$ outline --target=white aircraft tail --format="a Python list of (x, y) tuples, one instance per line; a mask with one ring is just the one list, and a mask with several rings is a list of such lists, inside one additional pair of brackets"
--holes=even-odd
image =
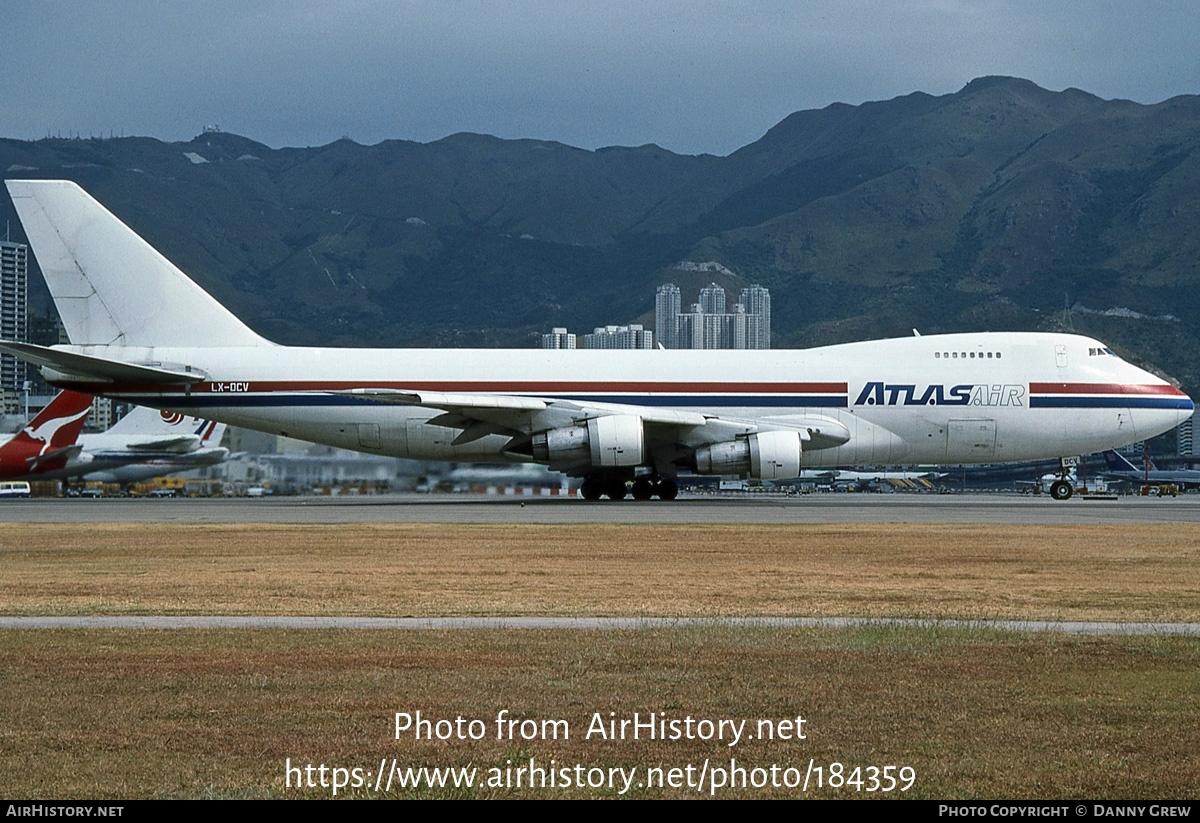
[(115, 435), (122, 439), (123, 448), (136, 451), (172, 452), (185, 454), (204, 449), (218, 448), (226, 430), (226, 424), (167, 410), (160, 411), (142, 406), (135, 406), (123, 417), (106, 431), (103, 436)]
[(228, 424), (214, 421), (201, 421), (205, 424), (204, 428), (198, 430), (197, 432), (201, 437), (201, 445), (205, 448), (214, 448), (219, 447), (223, 439)]
[(208, 347), (271, 345), (237, 318), (74, 182), (58, 180), (7, 180), (7, 187), (72, 344), (87, 345)]
[(109, 428), (106, 433), (126, 435), (194, 435), (200, 438), (203, 446), (217, 446), (226, 429), (226, 424), (165, 410), (161, 411), (143, 406), (134, 406), (127, 414)]

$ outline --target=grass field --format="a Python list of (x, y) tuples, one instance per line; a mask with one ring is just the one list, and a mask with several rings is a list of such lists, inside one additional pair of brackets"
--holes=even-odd
[[(1176, 637), (1071, 637), (935, 627), (796, 630), (710, 627), (623, 631), (6, 630), (0, 633), (0, 795), (10, 798), (329, 797), (331, 788), (287, 788), (285, 762), (378, 772), (381, 760), (414, 767), (474, 766), (480, 782), (522, 765), (637, 770), (632, 787), (515, 788), (511, 771), (499, 786), (393, 789), (382, 796), (558, 797), (581, 796), (708, 796), (714, 768), (731, 765), (805, 775), (811, 763), (824, 769), (911, 766), (917, 778), (905, 798), (1193, 798), (1200, 773), (1200, 641)], [(5, 575), (0, 614), (766, 615), (1197, 621), (1200, 617), (1200, 530), (1193, 527), (1012, 527), (879, 525), (820, 527), (460, 526), (209, 526), (6, 526), (0, 558)], [(627, 719), (634, 714), (719, 721), (806, 719), (805, 740), (607, 740), (584, 736), (593, 717)], [(393, 715), (420, 710), (426, 719), (479, 719), (489, 731), (481, 740), (396, 740)], [(496, 739), (494, 721), (501, 709), (520, 719), (568, 721), (570, 739)], [(799, 789), (765, 786), (718, 789), (722, 797), (798, 796)], [(844, 785), (808, 790), (809, 797), (883, 796)], [(680, 770), (681, 787), (643, 785), (654, 768)], [(711, 777), (700, 792), (685, 784), (688, 766)], [(372, 787), (346, 788), (338, 796), (376, 796)]]
[(458, 616), (472, 615), (833, 616), (1132, 621), (1200, 621), (1200, 526), (990, 526), (986, 525), (674, 526), (382, 525), (278, 525), (84, 524), (23, 526), (7, 524), (0, 559), (7, 577), (0, 595), (0, 614), (164, 614)]

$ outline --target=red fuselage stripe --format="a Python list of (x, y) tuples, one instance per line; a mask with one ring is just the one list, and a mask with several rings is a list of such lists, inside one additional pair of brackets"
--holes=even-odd
[(1077, 383), (1030, 383), (1029, 388), (1031, 394), (1048, 394), (1052, 395), (1073, 394), (1107, 394), (1130, 395), (1156, 395), (1185, 396), (1183, 392), (1173, 386), (1162, 384), (1099, 384)]
[[(844, 394), (848, 391), (846, 382), (798, 383), (772, 383), (621, 382), (463, 381), (207, 381), (193, 385), (192, 393), (246, 393), (337, 391), (357, 389), (383, 389), (469, 393), (531, 394), (545, 395), (612, 393), (695, 394), (700, 393), (725, 394)], [(176, 395), (184, 393), (183, 387), (154, 384), (130, 384), (120, 388), (120, 394), (159, 393)], [(112, 391), (112, 385), (97, 384), (98, 388)]]

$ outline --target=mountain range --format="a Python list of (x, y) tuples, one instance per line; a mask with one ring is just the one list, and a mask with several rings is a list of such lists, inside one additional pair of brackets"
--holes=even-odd
[[(0, 141), (0, 166), (6, 177), (73, 178), (259, 332), (281, 343), (335, 345), (527, 346), (553, 325), (583, 332), (607, 323), (652, 322), (655, 287), (668, 281), (680, 284), (686, 302), (711, 279), (733, 291), (757, 282), (772, 290), (774, 346), (793, 347), (898, 335), (971, 330), (1072, 329), (1102, 338), (1138, 364), (1157, 366), (1194, 393), (1199, 389), (1200, 276), (1194, 266), (1200, 241), (1200, 96), (1182, 96), (1153, 105), (1100, 98), (1076, 89), (1054, 92), (1017, 78), (984, 77), (947, 96), (912, 93), (892, 100), (795, 112), (754, 142), (725, 157), (679, 155), (653, 145), (585, 150), (553, 142), (459, 133), (428, 144), (394, 140), (367, 147), (345, 139), (321, 147), (274, 149), (235, 134), (208, 131), (183, 144), (140, 137)], [(20, 240), (19, 225), (6, 198), (0, 213)]]

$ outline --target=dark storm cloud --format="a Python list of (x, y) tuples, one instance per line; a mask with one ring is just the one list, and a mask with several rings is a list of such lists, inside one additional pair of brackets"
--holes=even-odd
[(1200, 5), (1189, 2), (1060, 2), (917, 0), (906, 2), (453, 2), (315, 2), (311, 0), (185, 3), (133, 0), (99, 3), (11, 0), (3, 6), (6, 47), (0, 54), (5, 86), (0, 135), (27, 139), (53, 134), (145, 134), (166, 139), (187, 139), (211, 123), (275, 146), (324, 144), (346, 134), (364, 144), (392, 138), (429, 141), (461, 130), (556, 140), (588, 148), (654, 142), (676, 151), (726, 153), (756, 138), (789, 112), (839, 102), (858, 103), (917, 91), (946, 94), (983, 74), (1022, 75), (1052, 90), (1073, 86), (1107, 97), (1125, 97), (1148, 103), (1196, 90)]

